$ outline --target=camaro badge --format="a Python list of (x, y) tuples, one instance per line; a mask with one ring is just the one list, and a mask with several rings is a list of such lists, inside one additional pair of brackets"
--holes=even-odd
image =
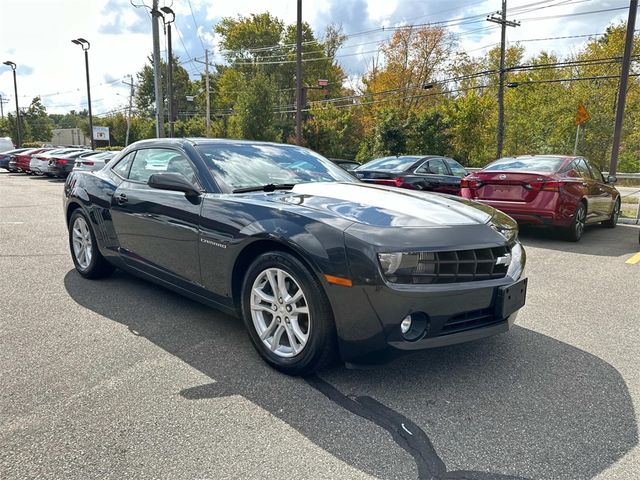
[(206, 239), (201, 237), (200, 240), (203, 243), (207, 244), (221, 248), (226, 249), (227, 247), (227, 245), (223, 244), (210, 240)]
[(511, 255), (512, 254), (508, 253), (503, 256), (497, 258), (496, 261), (496, 265), (504, 265), (509, 266), (511, 262)]

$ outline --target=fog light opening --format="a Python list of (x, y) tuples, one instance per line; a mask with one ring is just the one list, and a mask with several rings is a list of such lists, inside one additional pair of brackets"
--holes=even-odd
[(408, 341), (415, 341), (421, 339), (427, 334), (430, 324), (428, 316), (422, 312), (415, 312), (406, 316), (402, 321), (400, 325), (400, 330), (403, 338)]

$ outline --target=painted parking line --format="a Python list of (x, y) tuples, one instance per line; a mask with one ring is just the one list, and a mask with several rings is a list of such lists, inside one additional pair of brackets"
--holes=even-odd
[(633, 265), (634, 264), (640, 263), (640, 252), (638, 252), (626, 261), (625, 263)]

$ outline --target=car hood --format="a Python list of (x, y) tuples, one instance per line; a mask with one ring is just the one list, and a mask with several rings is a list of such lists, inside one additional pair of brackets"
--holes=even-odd
[(296, 185), (291, 191), (264, 194), (263, 200), (320, 212), (324, 215), (336, 216), (357, 223), (377, 227), (433, 227), (486, 224), (494, 217), (497, 211), (487, 206), (456, 197), (425, 192), (417, 192), (361, 183), (309, 183)]

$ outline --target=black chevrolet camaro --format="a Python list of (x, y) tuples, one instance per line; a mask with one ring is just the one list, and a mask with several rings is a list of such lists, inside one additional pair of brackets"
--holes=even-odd
[(105, 277), (119, 267), (243, 319), (255, 348), (268, 363), (287, 374), (307, 374), (329, 363), (337, 354), (346, 362), (365, 363), (393, 353), (448, 345), (482, 338), (509, 330), (525, 300), (526, 280), (523, 276), (526, 255), (518, 240), (516, 223), (496, 209), (456, 197), (364, 184), (328, 160), (307, 149), (291, 145), (229, 140), (199, 139), (158, 139), (135, 142), (97, 173), (72, 172), (64, 186), (64, 205), (71, 253), (77, 271), (86, 278)]

